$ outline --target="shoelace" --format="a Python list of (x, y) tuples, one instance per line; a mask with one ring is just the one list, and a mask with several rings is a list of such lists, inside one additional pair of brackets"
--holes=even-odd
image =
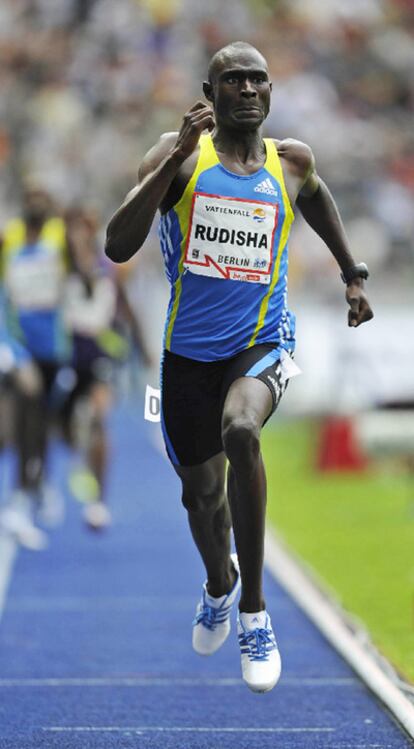
[(231, 607), (215, 608), (209, 605), (204, 601), (200, 612), (196, 616), (193, 623), (194, 626), (201, 623), (212, 632), (217, 625), (224, 622), (227, 618)]
[(272, 650), (276, 649), (276, 644), (272, 629), (260, 628), (255, 629), (239, 635), (239, 641), (242, 653), (247, 654), (250, 661), (264, 661), (268, 660), (269, 654)]

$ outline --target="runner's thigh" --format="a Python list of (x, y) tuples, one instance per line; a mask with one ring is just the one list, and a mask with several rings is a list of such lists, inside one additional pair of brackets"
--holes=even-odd
[(224, 362), (200, 362), (176, 355), (166, 351), (163, 358), (162, 371), (162, 397), (161, 406), (162, 428), (168, 454), (174, 466), (199, 466), (222, 451), (221, 432), (221, 385)]

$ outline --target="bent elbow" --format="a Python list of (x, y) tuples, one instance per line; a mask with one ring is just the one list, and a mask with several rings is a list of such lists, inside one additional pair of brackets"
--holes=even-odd
[(112, 262), (117, 263), (122, 263), (128, 261), (137, 251), (140, 247), (129, 247), (125, 244), (121, 243), (119, 240), (115, 240), (111, 237), (107, 236), (104, 248), (105, 254)]
[(116, 262), (121, 262), (122, 260), (120, 259), (119, 252), (117, 245), (108, 235), (105, 242), (104, 250), (105, 254), (111, 261)]

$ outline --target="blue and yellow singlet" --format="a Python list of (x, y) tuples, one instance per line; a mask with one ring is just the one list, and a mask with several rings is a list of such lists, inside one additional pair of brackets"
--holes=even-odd
[(275, 144), (271, 139), (265, 139), (266, 159), (264, 166), (252, 175), (233, 174), (220, 163), (210, 134), (200, 137), (200, 152), (196, 167), (180, 200), (161, 218), (159, 232), (167, 276), (171, 284), (171, 295), (167, 315), (164, 343), (166, 349), (182, 356), (203, 361), (212, 361), (229, 357), (256, 344), (272, 343), (289, 351), (294, 349), (295, 319), (287, 306), (288, 236), (294, 216), (287, 193), (280, 161)]
[(40, 360), (56, 361), (65, 358), (68, 352), (68, 339), (63, 326), (61, 306), (64, 279), (67, 271), (66, 262), (66, 244), (64, 223), (58, 216), (47, 220), (44, 224), (37, 240), (32, 243), (28, 243), (26, 226), (22, 219), (14, 219), (6, 225), (3, 239), (1, 277), (6, 303), (6, 323), (9, 336), (24, 346), (31, 355)]

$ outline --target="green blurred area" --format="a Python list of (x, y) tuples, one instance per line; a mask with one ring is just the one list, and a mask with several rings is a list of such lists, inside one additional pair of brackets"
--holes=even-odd
[(263, 431), (263, 449), (268, 479), (268, 520), (295, 552), (303, 558), (335, 593), (343, 608), (360, 619), (369, 631), (375, 645), (406, 678), (414, 682), (414, 479), (402, 465), (388, 465), (388, 469), (376, 463), (363, 473), (320, 473), (315, 468), (320, 428), (317, 422), (277, 423), (277, 419)]

